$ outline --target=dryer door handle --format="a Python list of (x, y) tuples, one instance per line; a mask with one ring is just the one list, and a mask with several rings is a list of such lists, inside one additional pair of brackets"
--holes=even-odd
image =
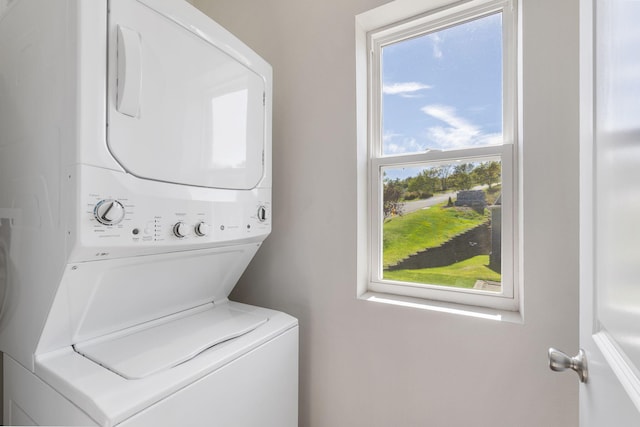
[(118, 26), (117, 31), (117, 95), (116, 102), (117, 110), (121, 113), (133, 117), (137, 117), (139, 112), (140, 104), (141, 76), (141, 38), (139, 33), (126, 27)]

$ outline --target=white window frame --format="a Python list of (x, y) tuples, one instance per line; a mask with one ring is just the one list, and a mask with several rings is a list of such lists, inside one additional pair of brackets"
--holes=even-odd
[[(356, 19), (356, 28), (358, 107), (358, 222), (358, 297), (367, 299), (382, 294), (511, 311), (518, 311), (520, 306), (518, 281), (519, 271), (518, 219), (519, 215), (518, 180), (519, 176), (517, 92), (517, 48), (518, 44), (516, 0), (474, 0), (463, 2), (454, 2), (443, 0), (398, 0), (360, 15)], [(503, 68), (503, 144), (447, 151), (433, 151), (399, 155), (382, 155), (381, 114), (382, 87), (381, 72), (381, 50), (386, 45), (453, 26), (497, 12), (502, 12)], [(383, 191), (382, 170), (389, 167), (408, 167), (426, 164), (430, 166), (458, 161), (472, 162), (489, 160), (500, 157), (502, 168), (502, 256), (501, 261), (502, 289), (501, 293), (394, 281), (382, 279), (382, 258)]]

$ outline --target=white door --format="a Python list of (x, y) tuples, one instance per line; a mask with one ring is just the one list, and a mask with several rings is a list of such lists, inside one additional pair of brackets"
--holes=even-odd
[(584, 427), (621, 426), (640, 426), (640, 25), (640, 0), (581, 0), (581, 233), (580, 344), (585, 351), (588, 364), (588, 379), (580, 388), (580, 425)]
[(177, 14), (181, 9), (170, 10), (171, 2), (140, 0), (109, 0), (109, 57), (108, 145), (112, 154), (127, 172), (142, 178), (197, 186), (236, 189), (253, 189), (264, 175), (264, 153), (266, 137), (265, 116), (265, 77), (257, 73), (250, 61), (225, 43), (226, 31), (220, 27), (220, 40), (211, 40)]

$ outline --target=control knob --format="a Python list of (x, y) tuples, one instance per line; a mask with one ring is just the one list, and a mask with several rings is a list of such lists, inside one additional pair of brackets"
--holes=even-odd
[(267, 211), (265, 206), (263, 205), (258, 208), (257, 216), (259, 221), (261, 222), (265, 222), (267, 218)]
[(205, 236), (208, 234), (209, 228), (208, 224), (204, 222), (200, 222), (195, 226), (194, 230), (196, 235), (201, 236)]
[(188, 232), (188, 228), (186, 224), (183, 222), (179, 222), (175, 224), (173, 228), (173, 232), (176, 237), (182, 238), (186, 236)]
[(116, 225), (124, 219), (125, 214), (125, 210), (123, 205), (119, 201), (111, 199), (107, 199), (101, 201), (97, 203), (94, 209), (94, 215), (97, 220), (101, 223), (105, 225)]

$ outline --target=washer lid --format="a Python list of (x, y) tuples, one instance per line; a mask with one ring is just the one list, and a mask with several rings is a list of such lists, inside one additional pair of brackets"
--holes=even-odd
[(100, 339), (74, 345), (75, 351), (127, 379), (140, 379), (175, 366), (191, 359), (206, 350), (216, 345), (248, 333), (267, 322), (268, 318), (263, 315), (247, 312), (223, 304), (219, 306), (212, 305), (202, 311), (172, 320), (162, 320), (155, 324), (142, 329), (132, 327), (129, 333), (125, 331), (112, 338)]

